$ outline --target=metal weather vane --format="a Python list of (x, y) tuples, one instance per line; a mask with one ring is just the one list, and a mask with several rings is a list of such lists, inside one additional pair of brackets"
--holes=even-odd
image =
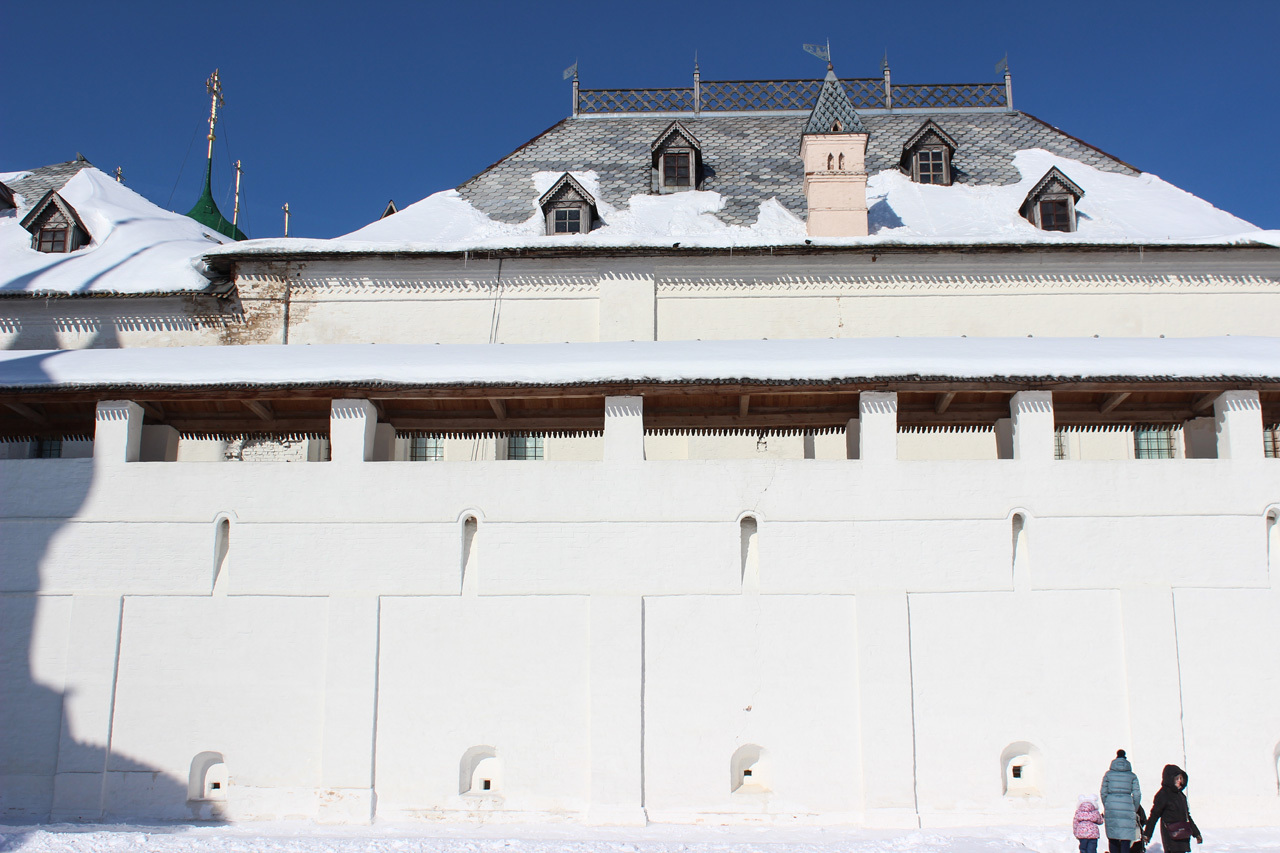
[(819, 44), (804, 44), (802, 49), (806, 52), (820, 59), (829, 63), (831, 62), (831, 58), (829, 41), (828, 39), (825, 45)]

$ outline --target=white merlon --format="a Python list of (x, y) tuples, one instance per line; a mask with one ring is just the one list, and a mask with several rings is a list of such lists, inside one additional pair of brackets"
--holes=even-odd
[(357, 399), (332, 400), (330, 423), (331, 461), (339, 463), (370, 461), (374, 460), (377, 412), (371, 401)]
[(629, 272), (602, 276), (599, 282), (599, 340), (604, 341), (655, 341), (656, 299), (656, 285), (654, 273), (650, 272)]
[(639, 396), (605, 397), (604, 454), (604, 460), (608, 462), (617, 462), (644, 461), (644, 441), (643, 398)]
[(1012, 455), (1014, 459), (1035, 462), (1052, 462), (1054, 458), (1054, 440), (1055, 424), (1052, 391), (1022, 391), (1014, 394), (1010, 402), (1012, 425)]
[(897, 423), (898, 401), (896, 392), (862, 392), (859, 397), (859, 458), (866, 462), (891, 462), (897, 459)]
[(95, 464), (113, 464), (139, 461), (140, 455), (144, 411), (139, 405), (130, 401), (116, 400), (112, 401), (100, 401), (97, 405), (95, 414), (94, 459)]
[(1217, 454), (1219, 459), (1261, 459), (1263, 454), (1262, 414), (1259, 391), (1228, 391), (1220, 395), (1214, 402), (1214, 410), (1217, 432)]

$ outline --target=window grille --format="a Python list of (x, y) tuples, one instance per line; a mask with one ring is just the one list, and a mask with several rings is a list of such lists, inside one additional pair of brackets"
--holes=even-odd
[(59, 437), (52, 439), (39, 439), (35, 441), (33, 448), (33, 458), (61, 458), (62, 454), (62, 441)]
[(1067, 442), (1066, 435), (1064, 430), (1056, 430), (1054, 436), (1054, 456), (1055, 460), (1064, 460), (1068, 458)]
[(1070, 209), (1067, 201), (1058, 199), (1042, 200), (1039, 204), (1041, 229), (1047, 231), (1053, 231), (1068, 232), (1072, 231)]
[(571, 208), (559, 208), (554, 211), (554, 233), (582, 233), (581, 210), (576, 207)]
[(514, 435), (508, 437), (507, 450), (507, 459), (512, 460), (542, 460), (544, 456), (544, 441), (541, 435)]
[(1140, 428), (1135, 431), (1135, 457), (1139, 459), (1167, 459), (1174, 458), (1174, 434), (1171, 428)]
[(415, 436), (410, 438), (409, 455), (409, 461), (444, 461), (443, 439), (437, 437)]
[(1264, 431), (1264, 453), (1266, 458), (1280, 458), (1280, 427), (1274, 427)]

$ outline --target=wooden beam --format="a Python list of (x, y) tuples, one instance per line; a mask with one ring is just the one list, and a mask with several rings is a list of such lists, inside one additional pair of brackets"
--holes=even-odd
[(1114, 410), (1130, 396), (1132, 392), (1125, 391), (1111, 394), (1104, 400), (1100, 407), (1100, 413), (1105, 414)]
[(941, 414), (945, 413), (957, 395), (957, 391), (949, 391), (938, 394), (935, 401), (934, 410), (936, 414)]
[(507, 410), (505, 402), (499, 398), (489, 397), (488, 402), (498, 420), (505, 420), (507, 417)]
[(274, 419), (274, 414), (267, 403), (255, 400), (242, 400), (244, 406), (264, 421), (270, 421)]
[(1208, 393), (1197, 398), (1191, 405), (1193, 412), (1202, 413), (1212, 408), (1214, 402), (1220, 394), (1218, 393)]
[(748, 414), (750, 406), (750, 394), (742, 394), (739, 399), (739, 416), (744, 417)]
[(41, 425), (46, 425), (49, 423), (47, 418), (34, 408), (25, 404), (16, 402), (11, 402), (4, 404), (10, 409), (16, 413), (29, 420)]

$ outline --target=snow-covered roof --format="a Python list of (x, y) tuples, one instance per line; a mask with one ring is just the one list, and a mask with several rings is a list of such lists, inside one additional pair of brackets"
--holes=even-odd
[[(547, 235), (537, 198), (563, 173), (542, 171), (528, 175), (527, 214), (522, 222), (512, 223), (489, 217), (458, 190), (437, 193), (352, 233), (333, 240), (263, 240), (240, 243), (209, 253), (244, 255), (290, 252), (358, 253), (384, 251), (449, 251), (552, 248), (669, 247), (704, 248), (804, 245), (827, 246), (890, 245), (1117, 245), (1280, 243), (1280, 232), (1264, 231), (1156, 177), (1101, 169), (1042, 149), (1015, 152), (1011, 161), (1020, 177), (1014, 183), (940, 186), (914, 183), (895, 166), (870, 175), (867, 189), (870, 235), (866, 237), (808, 238), (805, 223), (774, 195), (762, 200), (750, 226), (728, 224), (720, 217), (727, 200), (719, 191), (694, 191), (661, 195), (637, 193), (619, 207), (609, 202), (604, 178), (594, 170), (568, 172), (595, 197), (602, 226), (582, 235)], [(1055, 166), (1086, 193), (1077, 206), (1078, 231), (1070, 233), (1040, 231), (1018, 213), (1029, 191)]]
[[(18, 209), (0, 212), (0, 294), (25, 293), (35, 294), (140, 293), (200, 291), (210, 286), (210, 279), (204, 274), (203, 253), (228, 240), (186, 216), (166, 211), (82, 160), (23, 172), (0, 174), (0, 179), (18, 194)], [(82, 249), (68, 253), (40, 253), (31, 247), (31, 235), (20, 222), (50, 189), (72, 206), (92, 240)]]
[(1280, 338), (1219, 337), (1175, 339), (1015, 338), (880, 338), (793, 340), (618, 342), (547, 344), (377, 345), (279, 345), (0, 352), (0, 390), (155, 387), (182, 388), (321, 385), (452, 386), (554, 386), (617, 383), (830, 383), (874, 380), (981, 379), (1100, 381), (1149, 380), (1231, 380), (1272, 383), (1280, 379)]

